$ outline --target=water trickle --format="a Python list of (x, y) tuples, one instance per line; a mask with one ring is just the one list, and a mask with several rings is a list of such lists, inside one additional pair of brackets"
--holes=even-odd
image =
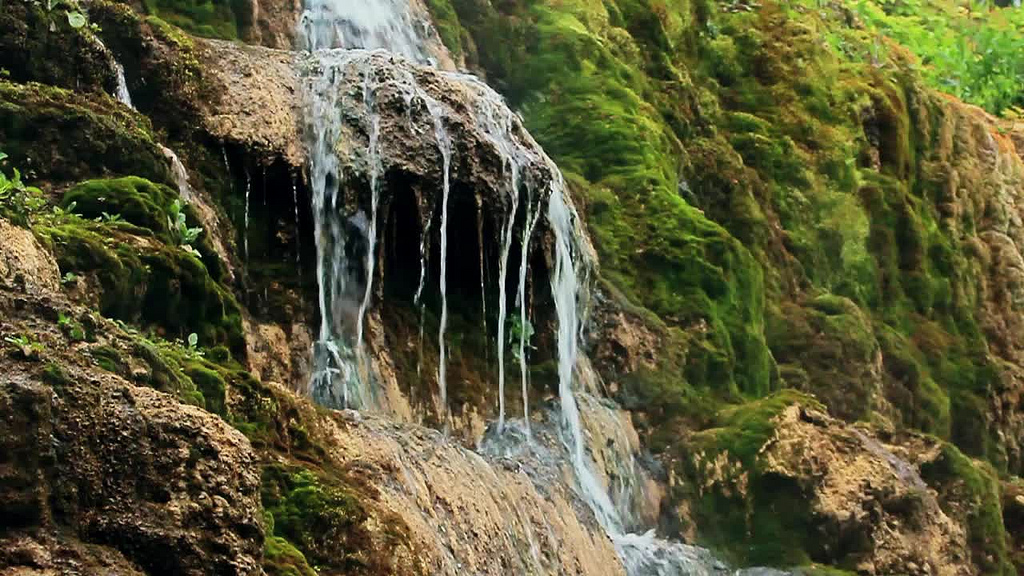
[(250, 204), (251, 182), (250, 174), (246, 166), (245, 173), (246, 182), (245, 197), (244, 220), (243, 239), (244, 257), (248, 262), (249, 254), (249, 245), (248, 238), (250, 215)]
[(292, 174), (292, 183), (295, 233), (295, 241), (296, 245), (295, 252), (295, 256), (300, 282), (303, 276), (302, 267), (302, 257), (300, 215), (298, 189), (298, 182), (296, 174)]
[(488, 332), (487, 317), (486, 262), (484, 250), (483, 213), (482, 196), (476, 195), (476, 215), (477, 235), (479, 250), (480, 282), (481, 296), (481, 307), (482, 331), (484, 346), (485, 362), (489, 362), (489, 355), (487, 342)]
[(529, 245), (540, 211), (535, 209), (533, 205), (533, 191), (527, 186), (527, 209), (521, 244), (521, 254), (517, 298), (520, 313), (518, 358), (520, 367), (521, 385), (525, 431), (528, 438), (530, 434), (529, 399), (526, 348), (526, 341), (528, 334), (528, 322), (526, 308), (526, 281), (528, 270)]
[(431, 100), (427, 100), (428, 106), (435, 124), (435, 137), (443, 159), (443, 186), (441, 220), (440, 290), (441, 300), (441, 313), (439, 325), (439, 356), (438, 379), (442, 410), (442, 419), (447, 427), (448, 416), (446, 368), (447, 361), (446, 352), (446, 339), (445, 335), (448, 319), (447, 296), (448, 223), (448, 209), (450, 189), (450, 178), (452, 147), (449, 137), (445, 129), (436, 103)]
[[(367, 84), (364, 94), (364, 100), (371, 112), (368, 157), (370, 172), (370, 189), (371, 197), (370, 220), (365, 235), (368, 246), (365, 259), (366, 278), (364, 295), (358, 313), (356, 333), (356, 348), (361, 358), (365, 360), (364, 347), (364, 334), (365, 318), (371, 299), (374, 275), (376, 264), (376, 236), (379, 200), (380, 196), (380, 180), (382, 169), (379, 147), (380, 125), (380, 117), (373, 111), (372, 102), (372, 90), (367, 79)], [(362, 361), (363, 376), (368, 374), (368, 367)]]
[(116, 77), (116, 87), (115, 96), (117, 100), (129, 107), (134, 109), (129, 89), (127, 83), (123, 66), (115, 60), (113, 64)]

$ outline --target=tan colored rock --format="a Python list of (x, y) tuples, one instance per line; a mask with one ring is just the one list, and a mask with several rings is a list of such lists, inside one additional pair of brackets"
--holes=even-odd
[(811, 509), (826, 538), (859, 534), (863, 548), (858, 571), (873, 574), (917, 573), (941, 576), (966, 576), (974, 573), (965, 560), (970, 558), (964, 527), (950, 519), (940, 507), (936, 495), (921, 478), (916, 467), (896, 454), (898, 448), (885, 445), (865, 430), (843, 424), (823, 413), (793, 404), (777, 417), (775, 434), (761, 449), (757, 459), (764, 472), (791, 479), (811, 495)]
[(267, 157), (280, 156), (293, 166), (303, 165), (305, 153), (301, 141), (299, 107), (300, 101), (297, 54), (293, 52), (213, 40), (195, 39), (197, 53), (208, 81), (219, 96), (204, 107), (203, 122), (205, 129), (214, 137), (244, 146), (252, 152), (263, 154)]
[(414, 558), (408, 558), (430, 575), (480, 574), (485, 575), (527, 574), (622, 575), (622, 569), (610, 540), (596, 523), (584, 524), (578, 518), (579, 504), (554, 481), (540, 490), (528, 476), (511, 463), (492, 462), (458, 445), (434, 430), (390, 423), (376, 417), (347, 412), (345, 417), (325, 424), (332, 441), (331, 457), (364, 473), (367, 481), (378, 488), (381, 508), (398, 516), (407, 526)]
[(28, 291), (55, 292), (60, 289), (60, 273), (56, 262), (51, 254), (40, 245), (30, 230), (16, 226), (0, 218), (0, 277), (19, 283)]

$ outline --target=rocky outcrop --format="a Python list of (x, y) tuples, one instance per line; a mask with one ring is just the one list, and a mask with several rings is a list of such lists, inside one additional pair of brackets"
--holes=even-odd
[(4, 359), (5, 378), (0, 388), (4, 464), (0, 470), (2, 482), (3, 549), (7, 550), (0, 558), (7, 567), (45, 571), (76, 565), (122, 574), (145, 572), (260, 574), (262, 532), (259, 497), (259, 474), (247, 439), (218, 418), (154, 390), (133, 386), (114, 377), (90, 374), (76, 367), (17, 363)]
[(196, 40), (197, 53), (208, 82), (219, 97), (203, 109), (202, 120), (206, 131), (215, 138), (242, 146), (253, 155), (280, 156), (293, 166), (304, 166), (305, 152), (301, 138), (300, 83), (297, 70), (298, 58), (297, 53), (213, 40)]
[[(781, 397), (762, 401), (722, 416), (718, 427), (693, 435), (690, 461), (677, 468), (687, 480), (674, 479), (674, 495), (689, 494), (676, 513), (700, 524), (711, 519), (702, 516), (732, 500), (745, 511), (742, 516), (723, 516), (728, 531), (745, 530), (753, 546), (743, 552), (753, 559), (781, 553), (775, 546), (785, 546), (782, 557), (798, 548), (811, 560), (865, 574), (968, 575), (994, 573), (1008, 568), (1002, 520), (982, 510), (1000, 507), (994, 473), (982, 463), (970, 460), (950, 445), (925, 435), (907, 434), (894, 435), (870, 426), (846, 424), (804, 400)], [(780, 528), (795, 531), (791, 536), (772, 536)]]

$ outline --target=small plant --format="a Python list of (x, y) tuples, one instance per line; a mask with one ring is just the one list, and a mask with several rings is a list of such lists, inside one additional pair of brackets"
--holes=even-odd
[(101, 221), (108, 223), (116, 223), (122, 221), (122, 218), (120, 214), (111, 214), (104, 211), (101, 214)]
[(5, 336), (4, 341), (15, 349), (25, 360), (38, 360), (44, 350), (44, 346), (40, 343), (34, 340), (28, 335)]
[[(15, 223), (27, 227), (32, 214), (42, 209), (46, 203), (42, 193), (38, 188), (25, 185), (21, 179), (21, 173), (15, 168), (11, 177), (0, 171), (0, 212), (7, 216)], [(8, 157), (5, 153), (0, 152), (0, 162)]]
[(60, 312), (58, 314), (58, 326), (62, 332), (71, 340), (77, 342), (84, 341), (86, 338), (85, 332), (81, 325), (72, 318)]
[(536, 349), (530, 342), (535, 332), (534, 327), (528, 318), (524, 323), (519, 314), (514, 314), (509, 317), (509, 343), (512, 347), (512, 352), (516, 360), (522, 360), (519, 356), (520, 351), (519, 347), (521, 340), (525, 342), (525, 349)]
[(195, 351), (198, 344), (198, 335), (195, 333), (190, 333), (187, 340), (188, 344), (189, 350)]
[(187, 252), (198, 258), (200, 255), (198, 251), (193, 248), (191, 244), (197, 240), (199, 236), (204, 230), (200, 227), (189, 227), (184, 209), (188, 205), (183, 203), (179, 200), (175, 200), (170, 207), (170, 213), (167, 218), (170, 231), (173, 239), (177, 245)]
[(61, 284), (64, 285), (74, 284), (78, 282), (79, 276), (72, 272), (66, 272), (61, 278)]

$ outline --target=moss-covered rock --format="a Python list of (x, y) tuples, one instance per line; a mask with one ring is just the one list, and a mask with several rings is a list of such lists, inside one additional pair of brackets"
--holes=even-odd
[(173, 183), (168, 162), (159, 149), (149, 121), (105, 94), (79, 94), (59, 88), (37, 84), (17, 84), (0, 80), (0, 128), (4, 149), (14, 164), (33, 177), (54, 182), (72, 182), (91, 177), (114, 175), (137, 175), (159, 183)]
[(47, 4), (25, 0), (13, 0), (6, 2), (0, 14), (0, 70), (6, 70), (8, 79), (21, 83), (38, 82), (73, 90), (92, 92), (111, 92), (116, 85), (112, 59), (89, 26), (71, 27), (69, 13), (78, 14), (81, 9), (77, 2), (53, 3), (53, 9), (46, 10)]
[(244, 347), (239, 306), (229, 291), (214, 280), (201, 260), (177, 246), (168, 245), (144, 235), (152, 233), (129, 224), (89, 221), (78, 218), (68, 218), (63, 221), (37, 225), (34, 231), (55, 254), (62, 273), (90, 274), (96, 277), (100, 290), (98, 297), (100, 310), (105, 316), (157, 326), (167, 335), (183, 339), (194, 331), (204, 345), (225, 344), (237, 354), (244, 354)]

